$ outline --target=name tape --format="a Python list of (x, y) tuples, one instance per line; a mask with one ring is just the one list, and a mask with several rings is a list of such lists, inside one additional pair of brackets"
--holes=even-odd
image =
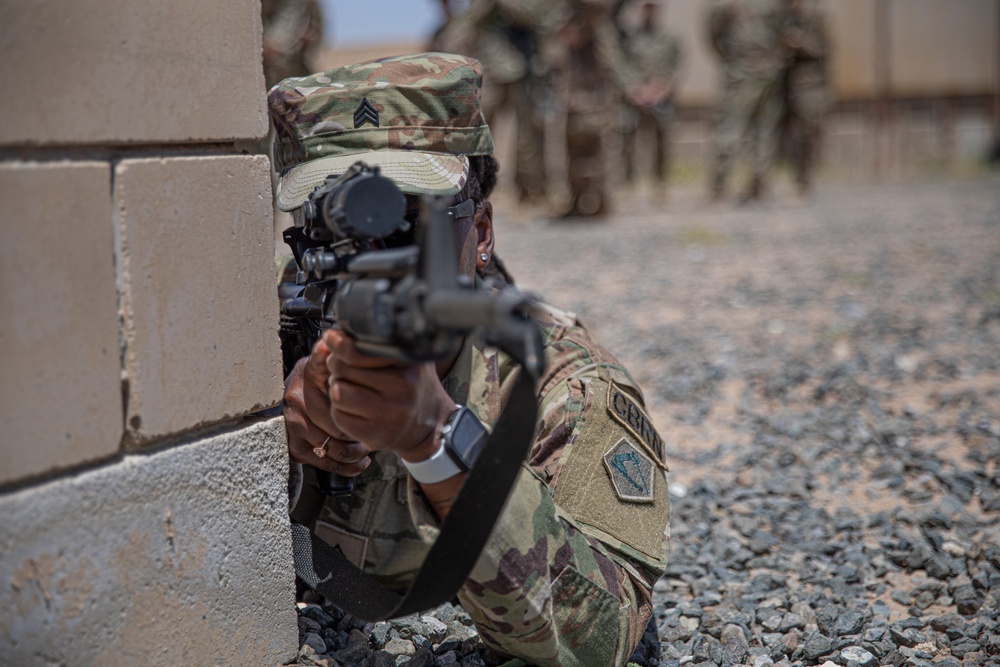
[(612, 380), (608, 387), (607, 407), (611, 416), (631, 433), (651, 456), (660, 468), (669, 471), (665, 458), (665, 445), (645, 413), (630, 395)]

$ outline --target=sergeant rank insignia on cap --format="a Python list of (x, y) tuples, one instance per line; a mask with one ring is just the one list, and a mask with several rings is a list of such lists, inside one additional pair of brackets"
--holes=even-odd
[(650, 459), (638, 448), (626, 438), (621, 438), (612, 448), (605, 453), (603, 459), (618, 498), (624, 501), (645, 503), (654, 501), (654, 473), (655, 467)]
[(365, 97), (354, 112), (354, 128), (360, 128), (366, 121), (375, 127), (379, 127), (379, 115), (377, 111)]

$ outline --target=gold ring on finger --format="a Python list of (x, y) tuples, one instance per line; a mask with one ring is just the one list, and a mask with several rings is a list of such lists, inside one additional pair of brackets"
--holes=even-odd
[(316, 457), (321, 458), (326, 458), (326, 447), (330, 440), (332, 436), (327, 436), (327, 437), (322, 444), (313, 448), (313, 452)]

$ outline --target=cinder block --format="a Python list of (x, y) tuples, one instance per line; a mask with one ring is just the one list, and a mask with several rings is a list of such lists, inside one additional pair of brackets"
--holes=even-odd
[(262, 156), (233, 156), (229, 157), (129, 160), (117, 165), (115, 192), (120, 220), (118, 279), (124, 305), (125, 371), (128, 383), (126, 430), (130, 442), (143, 442), (274, 405), (280, 402), (283, 386), (278, 329), (278, 308), (268, 159)]
[(27, 667), (35, 665), (280, 665), (291, 661), (297, 650), (294, 579), (287, 505), (288, 461), (282, 419), (272, 419), (226, 434), (148, 455), (126, 456), (123, 462), (0, 497), (0, 585), (4, 602), (0, 607), (0, 654), (3, 664)]
[(110, 164), (97, 162), (21, 163), (0, 163), (0, 195), (3, 238), (0, 248), (0, 384), (0, 484), (112, 455), (120, 448), (123, 424), (114, 251)]
[(229, 0), (225, 2), (136, 0), (38, 0), (0, 3), (0, 77), (6, 92), (0, 105), (0, 145), (37, 144), (154, 143), (262, 138), (267, 132), (259, 0)]

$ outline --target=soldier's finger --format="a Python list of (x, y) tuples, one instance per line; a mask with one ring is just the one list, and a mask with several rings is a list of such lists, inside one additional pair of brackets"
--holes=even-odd
[(326, 459), (330, 466), (329, 470), (345, 477), (353, 477), (358, 475), (364, 471), (371, 463), (371, 458), (367, 456), (357, 462), (349, 463), (336, 462)]
[(381, 368), (399, 365), (398, 361), (387, 358), (368, 355), (358, 350), (356, 342), (344, 332), (335, 330), (329, 330), (324, 333), (322, 340), (330, 351), (326, 362), (329, 366), (329, 359), (335, 358), (341, 360), (347, 364), (361, 368)]
[(369, 450), (359, 443), (335, 438), (327, 436), (321, 444), (312, 448), (312, 461), (306, 461), (319, 468), (347, 476), (353, 476), (359, 474), (370, 465)]
[(321, 387), (325, 387), (329, 377), (329, 372), (327, 369), (326, 362), (330, 355), (330, 349), (321, 337), (314, 346), (311, 354), (301, 362), (303, 365), (303, 374), (305, 381), (314, 386)]
[(326, 456), (318, 450), (325, 447), (330, 438), (329, 434), (316, 427), (313, 423), (299, 418), (286, 419), (286, 428), (289, 454), (295, 462), (316, 465), (318, 460)]
[(358, 435), (357, 431), (339, 420), (342, 415), (348, 415), (368, 420), (373, 419), (380, 415), (385, 417), (395, 407), (387, 402), (385, 396), (378, 391), (378, 387), (342, 379), (336, 379), (330, 383), (329, 392), (335, 422), (345, 433)]
[(347, 440), (331, 439), (325, 450), (325, 457), (336, 463), (349, 464), (357, 463), (369, 455), (370, 451), (359, 442)]
[(390, 395), (405, 382), (414, 382), (418, 374), (418, 368), (414, 365), (406, 364), (402, 365), (396, 364), (380, 367), (357, 367), (342, 360), (332, 355), (326, 363), (330, 372), (329, 377), (328, 388), (337, 383), (347, 383), (365, 387), (381, 395)]

